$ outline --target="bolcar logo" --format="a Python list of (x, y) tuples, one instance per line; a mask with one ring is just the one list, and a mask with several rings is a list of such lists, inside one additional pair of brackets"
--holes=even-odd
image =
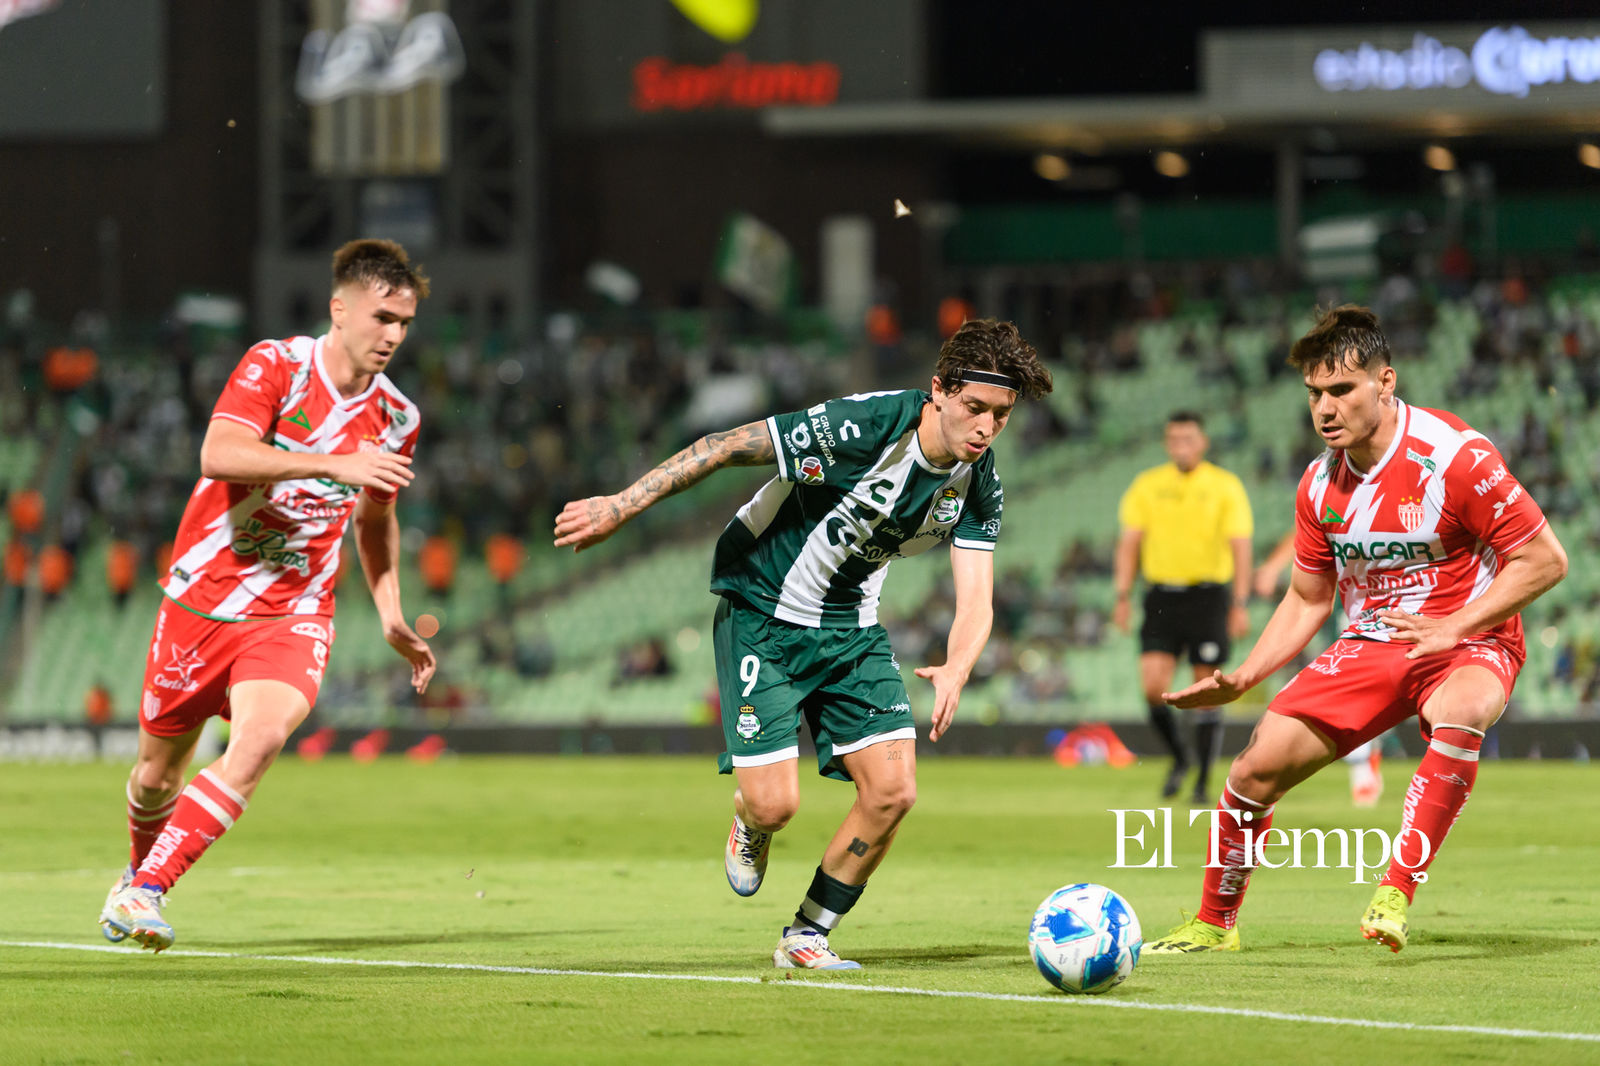
[(821, 460), (814, 456), (807, 456), (800, 462), (797, 473), (800, 479), (807, 484), (817, 485), (824, 482), (824, 469)]

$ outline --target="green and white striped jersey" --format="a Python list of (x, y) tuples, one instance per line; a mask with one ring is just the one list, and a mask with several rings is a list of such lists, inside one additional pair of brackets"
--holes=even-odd
[(890, 561), (918, 554), (948, 539), (958, 547), (993, 551), (1000, 528), (1004, 493), (989, 449), (974, 462), (938, 468), (925, 457), (916, 435), (927, 391), (905, 390), (853, 395), (766, 420), (775, 448), (778, 473), (739, 512), (717, 541), (711, 591), (730, 594), (784, 622), (815, 628), (856, 628), (876, 625), (880, 589)]

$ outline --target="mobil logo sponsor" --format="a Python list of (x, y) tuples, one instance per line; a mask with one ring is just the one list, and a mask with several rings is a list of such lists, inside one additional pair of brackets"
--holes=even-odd
[(1416, 561), (1434, 563), (1443, 561), (1447, 556), (1442, 544), (1436, 537), (1426, 540), (1400, 539), (1391, 534), (1359, 533), (1336, 534), (1328, 533), (1327, 538), (1331, 549), (1340, 565), (1349, 565), (1362, 562), (1375, 563), (1402, 563)]
[(1508, 471), (1504, 464), (1500, 464), (1487, 476), (1479, 481), (1474, 486), (1474, 491), (1477, 496), (1484, 496), (1501, 483), (1505, 478), (1509, 476)]

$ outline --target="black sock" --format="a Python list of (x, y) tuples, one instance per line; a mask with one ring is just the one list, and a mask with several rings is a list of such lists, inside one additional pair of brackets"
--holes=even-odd
[(1209, 796), (1209, 775), (1212, 762), (1220, 755), (1224, 724), (1219, 710), (1197, 712), (1195, 726), (1196, 753), (1199, 764), (1199, 770), (1195, 790), (1197, 795)]
[(1172, 707), (1163, 703), (1152, 703), (1147, 706), (1150, 723), (1167, 746), (1175, 761), (1181, 765), (1187, 764), (1188, 760)]
[(859, 899), (867, 885), (848, 885), (826, 874), (819, 865), (804, 900), (795, 915), (795, 922), (789, 929), (812, 929), (825, 934), (833, 930)]

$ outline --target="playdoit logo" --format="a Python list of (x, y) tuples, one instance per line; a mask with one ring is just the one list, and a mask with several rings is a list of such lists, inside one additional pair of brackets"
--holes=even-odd
[[(1188, 823), (1191, 827), (1202, 815), (1210, 816), (1206, 868), (1219, 869), (1232, 866), (1279, 868), (1353, 869), (1352, 885), (1367, 882), (1369, 873), (1385, 869), (1410, 834), (1420, 846), (1420, 855), (1407, 864), (1421, 867), (1434, 851), (1427, 835), (1406, 823), (1392, 840), (1381, 828), (1292, 829), (1270, 828), (1258, 834), (1247, 824), (1243, 830), (1244, 847), (1219, 854), (1219, 826), (1221, 810), (1190, 809)], [(1173, 868), (1172, 808), (1151, 809), (1107, 809), (1115, 817), (1116, 861), (1107, 868)], [(1136, 846), (1135, 858), (1148, 847), (1154, 850), (1145, 861), (1129, 861), (1129, 844)], [(1146, 828), (1161, 829), (1161, 842), (1147, 845), (1145, 839)], [(1411, 875), (1418, 884), (1427, 881), (1427, 873), (1419, 871)], [(1145, 820), (1145, 824), (1131, 830), (1130, 818)], [(1241, 818), (1246, 824), (1254, 818), (1253, 812), (1243, 811)], [(1339, 861), (1328, 862), (1336, 842)]]

